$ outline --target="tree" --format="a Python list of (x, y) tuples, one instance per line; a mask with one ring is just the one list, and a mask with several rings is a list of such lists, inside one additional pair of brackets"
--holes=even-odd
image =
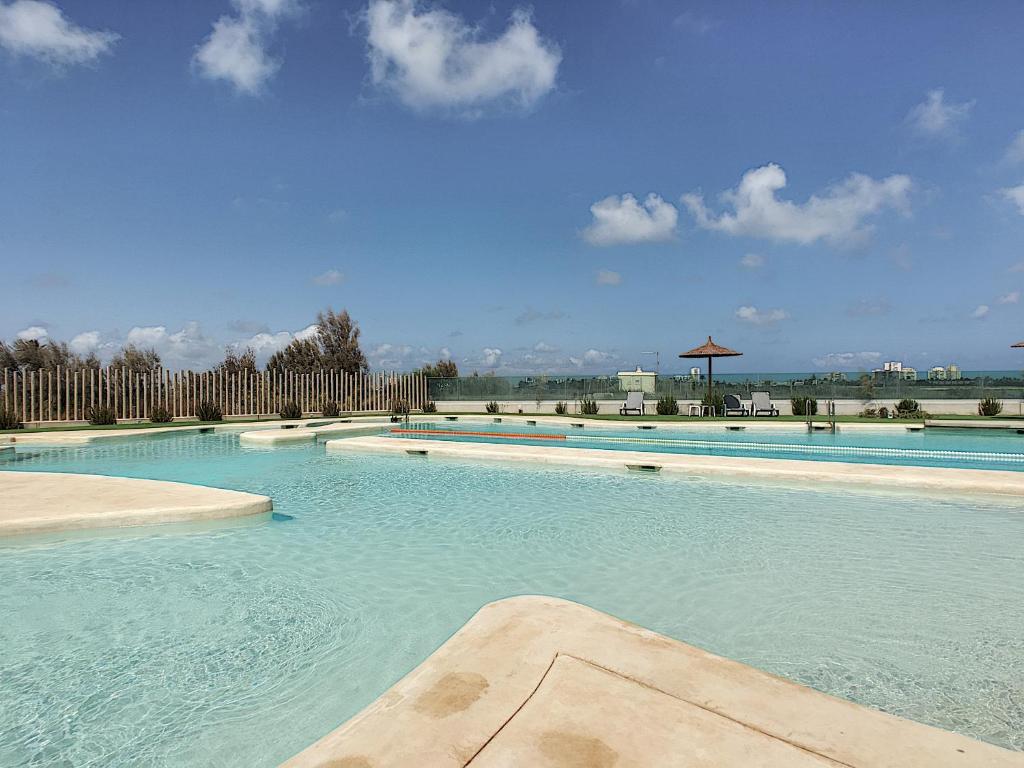
[(161, 366), (161, 358), (154, 348), (144, 349), (130, 343), (123, 346), (121, 350), (115, 354), (110, 365), (115, 368), (124, 368), (134, 373), (147, 373)]
[(337, 370), (355, 374), (362, 373), (368, 370), (368, 364), (359, 344), (360, 331), (357, 324), (352, 321), (346, 310), (336, 313), (329, 309), (318, 314), (315, 333), (307, 338), (295, 339), (286, 347), (270, 357), (267, 364), (267, 370), (279, 369), (306, 373), (321, 370)]
[(214, 371), (224, 373), (230, 375), (256, 373), (256, 366), (255, 351), (249, 346), (240, 354), (230, 347), (225, 348), (225, 359), (215, 367)]
[(447, 359), (439, 359), (436, 364), (424, 366), (419, 372), (426, 378), (458, 378), (458, 367), (454, 361)]
[(94, 353), (84, 357), (72, 352), (66, 343), (50, 340), (43, 342), (33, 339), (18, 339), (10, 346), (0, 340), (0, 368), (19, 369), (28, 372), (43, 370), (70, 369), (99, 368), (100, 364)]

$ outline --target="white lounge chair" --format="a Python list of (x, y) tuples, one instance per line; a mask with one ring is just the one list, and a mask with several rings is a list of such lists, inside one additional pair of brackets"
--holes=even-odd
[(627, 395), (626, 401), (620, 409), (620, 415), (627, 415), (632, 412), (640, 415), (644, 415), (644, 392), (639, 392), (629, 391)]
[(769, 416), (779, 416), (780, 412), (770, 400), (770, 394), (767, 392), (751, 392), (751, 408), (754, 416), (766, 415)]

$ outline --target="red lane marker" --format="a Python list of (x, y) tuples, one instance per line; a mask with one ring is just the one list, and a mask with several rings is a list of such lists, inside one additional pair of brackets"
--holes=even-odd
[(513, 433), (502, 433), (467, 431), (391, 428), (391, 434), (449, 435), (461, 435), (518, 439), (559, 440), (567, 440), (565, 435)]

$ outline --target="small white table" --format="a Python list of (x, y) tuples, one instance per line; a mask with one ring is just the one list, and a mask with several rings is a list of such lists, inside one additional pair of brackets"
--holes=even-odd
[(713, 406), (700, 404), (688, 404), (688, 416), (698, 416), (696, 417), (713, 416), (717, 415)]

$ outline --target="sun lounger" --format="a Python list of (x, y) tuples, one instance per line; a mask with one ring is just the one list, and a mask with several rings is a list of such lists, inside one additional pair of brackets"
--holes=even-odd
[(749, 416), (750, 412), (740, 399), (738, 395), (732, 394), (726, 394), (724, 397), (724, 414), (726, 417), (735, 416)]
[(769, 392), (751, 392), (751, 405), (754, 417), (763, 415), (772, 416), (778, 416), (781, 414), (771, 401)]
[(633, 413), (640, 415), (644, 415), (644, 392), (627, 392), (626, 401), (620, 409), (620, 415), (626, 415)]

